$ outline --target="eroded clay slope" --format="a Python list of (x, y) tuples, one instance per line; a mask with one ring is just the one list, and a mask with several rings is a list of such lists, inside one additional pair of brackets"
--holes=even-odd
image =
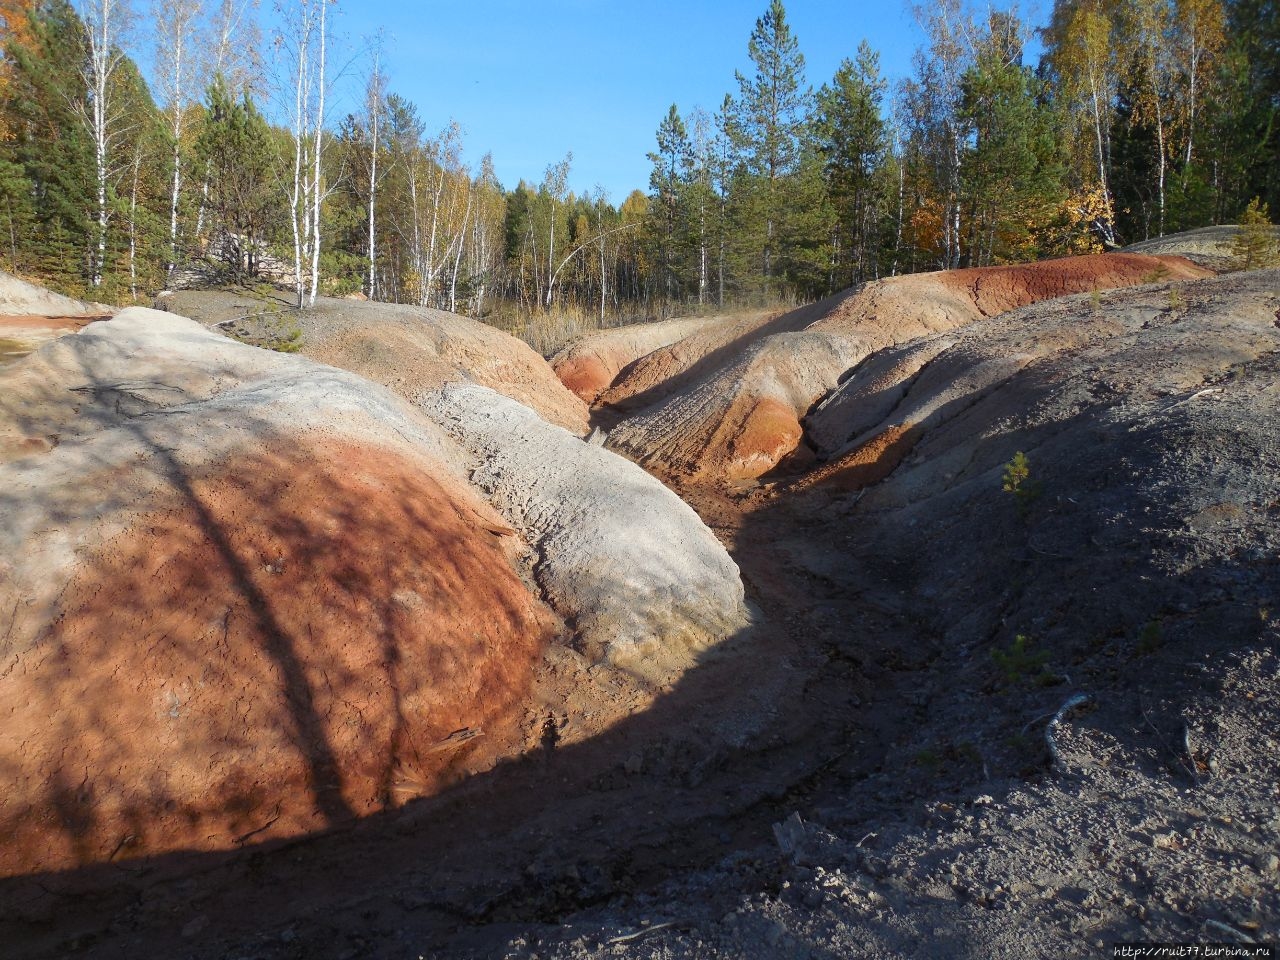
[[(1208, 276), (1210, 272), (1181, 258), (1113, 254), (1061, 259), (1033, 264), (920, 274), (881, 280), (745, 330), (735, 339), (723, 337), (711, 347), (699, 343), (692, 351), (699, 359), (681, 365), (668, 380), (652, 375), (625, 398), (624, 410), (641, 408), (611, 432), (608, 445), (663, 475), (708, 482), (757, 477), (769, 471), (799, 446), (803, 432), (801, 418), (842, 380), (846, 372), (876, 352), (922, 336), (943, 332), (1044, 299), (1156, 281)], [(635, 364), (632, 375), (601, 397), (606, 405), (634, 376), (658, 367), (658, 355)], [(665, 348), (668, 355), (680, 355), (683, 342)]]
[(736, 566), (692, 510), (635, 465), (587, 443), (509, 398), (469, 383), (416, 392), (416, 406), (349, 372), (239, 344), (173, 314), (135, 308), (47, 346), (0, 373), (0, 609), (6, 612), (0, 651), (0, 774), (8, 786), (0, 800), (0, 875), (84, 865), (178, 849), (230, 849), (244, 842), (307, 833), (394, 805), (525, 747), (524, 704), (550, 643), (575, 640), (584, 666), (609, 663), (647, 680), (667, 680), (692, 664), (692, 654), (743, 625), (743, 591)]
[(109, 311), (100, 304), (88, 303), (58, 294), (0, 270), (0, 315), (20, 315), (54, 317), (99, 316)]
[(252, 333), (254, 323), (275, 322), (277, 314), (300, 326), (302, 355), (361, 375), (409, 399), (449, 382), (473, 382), (491, 388), (536, 410), (543, 418), (582, 436), (587, 430), (587, 406), (562, 384), (546, 360), (522, 341), (484, 323), (444, 311), (406, 305), (322, 298), (312, 307), (299, 314), (280, 308), (261, 317), (263, 302), (222, 292), (183, 291), (166, 295), (161, 302), (170, 309), (209, 324), (233, 321), (240, 316), (253, 316), (246, 329)]
[(776, 333), (801, 330), (812, 318), (802, 309), (789, 312), (763, 311), (713, 318), (693, 333), (636, 359), (596, 401), (600, 404), (628, 411), (640, 410), (699, 381), (708, 369), (713, 369), (761, 339)]
[[(732, 498), (753, 508), (739, 535), (741, 563), (755, 584), (767, 584), (773, 568), (794, 570), (799, 643), (831, 651), (825, 689), (848, 693), (852, 677), (873, 677), (875, 703), (831, 750), (837, 770), (847, 754), (870, 754), (866, 775), (838, 774), (791, 796), (756, 842), (660, 886), (641, 901), (628, 890), (573, 914), (555, 931), (536, 921), (494, 929), (497, 945), (455, 952), (468, 958), (515, 953), (539, 935), (539, 955), (568, 960), (615, 956), (621, 942), (646, 944), (641, 955), (682, 958), (829, 956), (1058, 958), (1115, 944), (1220, 936), (1238, 943), (1275, 941), (1280, 902), (1276, 878), (1277, 684), (1280, 680), (1280, 269), (1043, 302), (889, 350), (858, 368), (844, 387), (869, 405), (853, 429), (875, 436), (904, 421), (920, 424), (913, 448), (845, 490), (832, 481), (803, 492), (787, 482)], [(1017, 495), (1006, 489), (1005, 467), (1020, 450), (1030, 466)], [(903, 700), (911, 704), (892, 727), (877, 726), (883, 714)], [(716, 491), (695, 491), (707, 503), (730, 500)], [(806, 684), (805, 707), (825, 684)]]
[[(0, 874), (91, 864), (176, 849), (230, 849), (243, 842), (315, 831), (428, 791), (467, 767), (471, 734), (499, 735), (512, 722), (557, 619), (523, 584), (513, 553), (516, 538), (493, 510), (453, 473), (454, 446), (442, 432), (386, 391), (347, 373), (237, 345), (170, 315), (132, 309), (36, 355), (43, 388), (75, 395), (80, 417), (50, 450), (35, 450), (0, 467), (0, 607), (6, 611), (0, 682), (0, 772), (7, 786), (0, 800)], [(0, 387), (5, 398), (30, 386), (21, 369)]]
[[(1177, 281), (1122, 298), (1104, 297), (1095, 304), (1079, 299), (1033, 306), (881, 353), (859, 368), (806, 419), (807, 434), (826, 463), (811, 473), (803, 483), (860, 489), (893, 474), (893, 482), (868, 492), (875, 497), (906, 503), (923, 490), (943, 490), (1005, 463), (1013, 454), (1011, 435), (1060, 423), (1068, 427), (1104, 400), (1122, 399), (1130, 406), (1145, 406), (1157, 423), (1190, 403), (1213, 409), (1236, 371), (1249, 371), (1280, 350), (1280, 288), (1273, 270), (1190, 283)], [(996, 448), (987, 442), (1002, 437)]]
[(636, 361), (672, 343), (686, 339), (704, 327), (719, 322), (704, 318), (680, 318), (659, 322), (630, 325), (587, 335), (575, 341), (551, 358), (551, 366), (565, 386), (586, 403), (592, 404), (611, 386), (624, 369)]
[(542, 421), (527, 408), (488, 389), (471, 385), (452, 385), (419, 401), (467, 452), (471, 480), (540, 553), (534, 572), (549, 604), (573, 624), (583, 651), (591, 662), (604, 661), (647, 679), (661, 680), (693, 664), (691, 655), (745, 624), (744, 591), (737, 568), (722, 545), (688, 505), (649, 474), (601, 447), (584, 443), (566, 431)]
[(78, 329), (95, 320), (109, 315), (112, 311), (100, 304), (87, 303), (54, 293), (0, 270), (0, 365), (24, 355), (43, 343)]

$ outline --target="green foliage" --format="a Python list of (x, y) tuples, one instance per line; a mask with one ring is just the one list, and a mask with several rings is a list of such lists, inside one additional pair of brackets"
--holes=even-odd
[(1025, 517), (1031, 505), (1042, 493), (1042, 483), (1031, 479), (1030, 463), (1024, 452), (1018, 451), (1004, 467), (1002, 478), (1002, 490), (1014, 497), (1020, 515)]
[[(368, 286), (382, 299), (520, 317), (572, 317), (574, 329), (727, 304), (794, 302), (902, 271), (1029, 260), (1097, 248), (1090, 236), (1111, 242), (1231, 220), (1252, 196), (1239, 251), (1241, 266), (1259, 266), (1278, 257), (1265, 211), (1280, 201), (1280, 73), (1276, 55), (1280, 8), (1273, 0), (1155, 0), (1131, 4), (1053, 0), (1039, 69), (1024, 60), (1025, 26), (1009, 11), (977, 16), (964, 0), (942, 0), (921, 9), (927, 40), (891, 108), (877, 53), (863, 42), (813, 95), (806, 81), (804, 57), (781, 0), (767, 0), (749, 36), (744, 67), (715, 117), (673, 105), (659, 121), (648, 195), (636, 191), (617, 204), (570, 190), (568, 162), (550, 165), (545, 179), (504, 189), (489, 162), (467, 166), (455, 126), (429, 137), (415, 105), (382, 90), (322, 137), (321, 290), (338, 295)], [(184, 175), (177, 216), (177, 261), (215, 261), (233, 279), (255, 275), (270, 255), (291, 261), (288, 190), (292, 179), (292, 134), (269, 124), (245, 92), (253, 83), (214, 78), (202, 104), (188, 104), (182, 144), (172, 144), (136, 67), (126, 59), (113, 78), (111, 151), (105, 257), (98, 265), (94, 152), (85, 117), (85, 28), (70, 0), (11, 3), (24, 16), (0, 38), (0, 264), (70, 293), (105, 299), (144, 299), (169, 279), (169, 189), (176, 151)], [(1024, 479), (1011, 492), (1024, 514), (1039, 485)], [(370, 264), (370, 198), (376, 185), (376, 262)], [(375, 182), (371, 117), (379, 119)]]
[(1049, 657), (1047, 652), (1034, 649), (1031, 639), (1023, 634), (1017, 634), (1005, 649), (992, 649), (992, 658), (1000, 673), (1002, 682), (1010, 686), (1050, 686), (1060, 682), (1060, 678), (1047, 669)]
[(276, 155), (270, 129), (247, 93), (235, 97), (219, 76), (208, 88), (206, 114), (197, 139), (196, 153), (209, 185), (207, 202), (213, 237), (208, 253), (234, 279), (256, 276), (265, 247), (274, 237), (279, 224), (285, 221), (283, 198), (273, 179), (273, 160)]
[(831, 256), (836, 288), (856, 284), (879, 275), (884, 268), (884, 235), (892, 202), (891, 186), (881, 174), (889, 144), (882, 108), (887, 85), (879, 73), (879, 56), (864, 40), (858, 48), (856, 61), (844, 59), (831, 82), (818, 90), (813, 125), (814, 142), (824, 161), (823, 171), (834, 224)]
[(916, 752), (912, 759), (914, 764), (920, 767), (930, 774), (935, 775), (940, 771), (943, 765), (943, 756), (934, 748), (922, 748)]
[(1139, 655), (1149, 655), (1160, 649), (1164, 641), (1160, 621), (1152, 620), (1143, 626), (1137, 641), (1137, 651)]
[(1255, 196), (1240, 218), (1239, 230), (1232, 243), (1232, 255), (1239, 269), (1255, 269), (1273, 265), (1280, 261), (1280, 238), (1271, 223), (1268, 206)]
[(32, 10), (28, 45), (9, 35), (3, 48), (10, 78), (6, 95), (0, 106), (9, 136), (0, 142), (0, 157), (6, 162), (2, 174), (10, 211), (9, 259), (19, 268), (69, 293), (83, 293), (86, 287), (86, 254), (89, 243), (89, 213), (92, 203), (94, 173), (92, 145), (76, 107), (87, 94), (78, 67), (84, 54), (84, 26), (66, 0), (54, 0)]
[(686, 173), (693, 165), (693, 150), (683, 121), (673, 103), (657, 131), (657, 151), (648, 155), (654, 167), (650, 177), (651, 212), (648, 238), (654, 249), (656, 263), (660, 272), (659, 283), (668, 299), (676, 299), (680, 293), (686, 265), (690, 262), (688, 247), (690, 211), (688, 202)]
[(735, 159), (731, 190), (734, 194), (732, 234), (745, 274), (765, 289), (778, 289), (792, 263), (796, 241), (795, 221), (787, 215), (797, 209), (798, 173), (812, 96), (805, 80), (805, 59), (787, 21), (782, 0), (772, 0), (768, 9), (756, 22), (747, 49), (755, 71), (749, 76), (737, 72), (738, 95), (726, 107), (725, 128)]
[(961, 161), (961, 186), (968, 229), (969, 262), (976, 265), (1035, 259), (1041, 247), (1041, 236), (1051, 226), (1065, 198), (1064, 171), (1043, 81), (1021, 63), (1020, 23), (1012, 14), (992, 13), (986, 35), (979, 42), (974, 61), (961, 79), (960, 121), (973, 131), (973, 144)]

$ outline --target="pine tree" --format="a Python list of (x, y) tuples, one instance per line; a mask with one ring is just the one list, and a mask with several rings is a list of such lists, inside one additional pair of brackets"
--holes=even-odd
[(787, 22), (782, 0), (772, 0), (769, 9), (757, 20), (747, 48), (756, 72), (750, 77), (736, 73), (739, 92), (728, 115), (728, 130), (742, 163), (734, 187), (742, 192), (737, 227), (749, 257), (757, 261), (759, 274), (766, 288), (774, 284), (780, 261), (786, 258), (788, 238), (781, 234), (781, 222), (789, 201), (790, 176), (798, 169), (801, 153), (801, 136), (808, 122), (812, 95), (805, 82), (805, 60)]
[(238, 99), (230, 93), (221, 79), (217, 78), (208, 90), (206, 116), (197, 140), (197, 157), (209, 172), (209, 207), (212, 235), (208, 254), (236, 279), (257, 276), (262, 251), (275, 236), (286, 215), (272, 173), (275, 152), (269, 127), (249, 96), (243, 93)]
[(1033, 259), (1040, 254), (1037, 238), (1061, 209), (1063, 171), (1057, 157), (1048, 111), (1041, 106), (1041, 84), (1022, 63), (1021, 24), (1012, 14), (992, 13), (986, 34), (978, 41), (974, 62), (962, 79), (961, 117), (973, 132), (973, 142), (962, 158), (962, 180), (969, 227), (967, 243), (970, 263), (977, 265)]
[(1240, 269), (1256, 269), (1280, 263), (1280, 239), (1270, 221), (1268, 205), (1255, 196), (1240, 218), (1240, 228), (1232, 244), (1232, 255)]
[(885, 123), (881, 113), (886, 85), (879, 72), (879, 56), (864, 40), (859, 47), (856, 61), (843, 60), (830, 85), (824, 85), (818, 92), (814, 129), (817, 145), (824, 157), (824, 174), (837, 225), (832, 238), (834, 265), (840, 280), (832, 285), (839, 287), (859, 283), (879, 274), (878, 253), (880, 206), (877, 194), (877, 171), (884, 159), (887, 146)]
[(688, 198), (686, 175), (691, 164), (692, 150), (685, 125), (673, 103), (657, 130), (657, 151), (647, 155), (653, 166), (650, 177), (651, 215), (649, 236), (662, 272), (661, 283), (667, 301), (676, 301), (681, 296), (684, 274), (687, 268), (685, 242), (689, 217), (686, 205)]
[(91, 239), (86, 214), (92, 207), (94, 168), (91, 142), (73, 106), (85, 99), (84, 81), (79, 69), (84, 53), (84, 27), (67, 0), (51, 0), (32, 9), (25, 36), (14, 33), (5, 37), (8, 93), (1, 105), (7, 137), (0, 141), (0, 158), (6, 162), (5, 192), (12, 215), (9, 253), (16, 266), (68, 293), (83, 294), (87, 288)]
[(1272, 207), (1280, 205), (1280, 55), (1280, 4), (1273, 0), (1230, 0), (1228, 7), (1229, 34), (1234, 38), (1236, 53), (1247, 66), (1248, 110), (1242, 121), (1248, 147), (1248, 164), (1247, 181), (1236, 202), (1257, 194)]

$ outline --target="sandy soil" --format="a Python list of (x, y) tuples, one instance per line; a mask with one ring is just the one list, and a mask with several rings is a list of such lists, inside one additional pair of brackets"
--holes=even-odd
[(95, 303), (82, 302), (53, 292), (0, 270), (0, 316), (47, 317), (51, 318), (110, 315), (115, 312), (114, 308)]
[(13, 315), (0, 317), (0, 367), (8, 364), (29, 354), (42, 344), (79, 330), (96, 320), (110, 319), (105, 315), (63, 317), (59, 316)]

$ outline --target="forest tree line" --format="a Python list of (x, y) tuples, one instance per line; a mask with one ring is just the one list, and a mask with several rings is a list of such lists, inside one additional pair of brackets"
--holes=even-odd
[(1280, 6), (1272, 0), (1055, 0), (1036, 65), (1025, 61), (1031, 34), (1014, 9), (977, 13), (963, 0), (937, 0), (913, 11), (926, 36), (909, 77), (891, 84), (865, 41), (815, 90), (781, 0), (773, 0), (750, 32), (743, 69), (715, 111), (671, 109), (658, 120), (649, 186), (621, 200), (570, 191), (571, 154), (547, 166), (541, 181), (502, 186), (488, 157), (471, 167), (457, 123), (430, 131), (414, 103), (390, 89), (375, 42), (359, 60), (357, 108), (335, 116), (331, 0), (280, 0), (266, 58), (253, 0), (157, 0), (145, 10), (124, 0), (0, 0), (0, 266), (75, 295), (108, 302), (144, 301), (173, 283), (271, 279), (292, 286), (301, 305), (324, 293), (426, 305), (482, 316), (572, 309), (601, 318), (659, 313), (686, 306), (817, 297), (881, 275), (1080, 253), (1237, 218), (1253, 197), (1280, 203)]

